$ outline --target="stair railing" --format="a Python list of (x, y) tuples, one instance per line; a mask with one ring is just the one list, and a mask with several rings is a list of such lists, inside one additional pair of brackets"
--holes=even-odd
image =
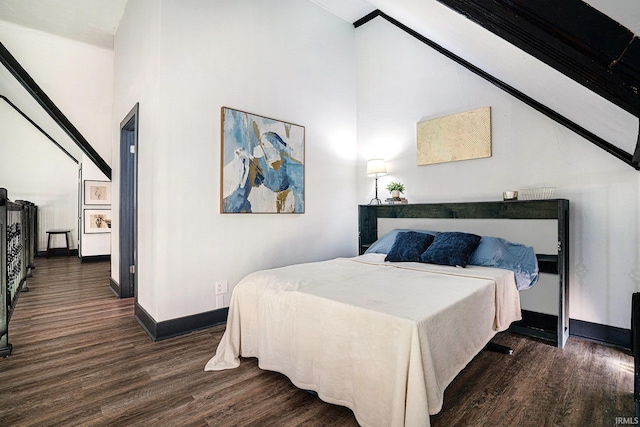
[(0, 187), (0, 357), (6, 357), (11, 354), (12, 346), (9, 342), (9, 323), (17, 302), (20, 293), (26, 289), (26, 279), (33, 266), (33, 258), (35, 254), (34, 237), (36, 227), (35, 205), (29, 202), (23, 201), (16, 203), (10, 201), (6, 189)]

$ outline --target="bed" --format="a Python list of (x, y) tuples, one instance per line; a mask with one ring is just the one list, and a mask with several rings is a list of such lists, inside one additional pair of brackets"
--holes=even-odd
[[(291, 266), (252, 273), (236, 285), (232, 295), (226, 329), (214, 357), (207, 363), (205, 370), (223, 370), (239, 367), (241, 357), (257, 357), (259, 368), (284, 373), (298, 388), (315, 391), (322, 400), (351, 408), (357, 420), (362, 426), (429, 426), (429, 415), (441, 411), (445, 388), (455, 377), (496, 334), (522, 318), (515, 274), (511, 270), (470, 264), (464, 268), (420, 262), (387, 262), (385, 254), (370, 252), (354, 257)], [(360, 251), (376, 241), (370, 234), (370, 221), (381, 215), (396, 215), (403, 210), (389, 205), (373, 208), (360, 206)]]

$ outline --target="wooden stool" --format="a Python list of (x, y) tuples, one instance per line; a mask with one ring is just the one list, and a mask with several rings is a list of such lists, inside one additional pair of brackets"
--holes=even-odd
[(70, 256), (69, 240), (69, 236), (70, 230), (49, 230), (45, 232), (48, 234), (47, 243), (47, 250), (46, 255), (47, 259), (49, 257), (50, 249), (53, 249), (50, 247), (51, 241), (51, 239), (52, 235), (63, 234), (65, 235), (66, 244), (67, 256)]

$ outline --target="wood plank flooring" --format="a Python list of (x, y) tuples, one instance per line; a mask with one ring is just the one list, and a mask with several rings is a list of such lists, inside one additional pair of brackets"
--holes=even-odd
[[(0, 426), (354, 426), (358, 425), (349, 409), (325, 403), (310, 393), (295, 388), (284, 375), (260, 370), (255, 359), (245, 359), (238, 369), (219, 372), (203, 372), (204, 365), (213, 354), (224, 330), (222, 326), (155, 343), (151, 342), (133, 318), (133, 299), (117, 299), (109, 289), (109, 262), (80, 264), (76, 257), (36, 258), (37, 269), (28, 281), (30, 291), (21, 295), (10, 326), (10, 341), (14, 347), (12, 356), (0, 360)], [(516, 334), (502, 333), (495, 340), (515, 348), (512, 357), (483, 350), (460, 374), (446, 390), (443, 411), (431, 417), (432, 426), (616, 426), (616, 417), (633, 417), (633, 359), (627, 352), (572, 338), (564, 350)]]

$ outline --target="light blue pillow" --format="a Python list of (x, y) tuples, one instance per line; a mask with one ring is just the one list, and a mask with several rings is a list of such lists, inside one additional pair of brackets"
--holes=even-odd
[(469, 260), (469, 264), (475, 265), (508, 269), (514, 272), (516, 283), (518, 290), (528, 289), (537, 282), (539, 272), (537, 259), (533, 248), (525, 245), (510, 242), (501, 238), (483, 236), (477, 248)]
[(372, 244), (364, 253), (377, 253), (388, 254), (395, 242), (396, 237), (398, 233), (403, 232), (415, 231), (416, 232), (434, 235), (436, 234), (436, 232), (424, 230), (397, 229), (396, 229), (394, 229), (381, 237)]

